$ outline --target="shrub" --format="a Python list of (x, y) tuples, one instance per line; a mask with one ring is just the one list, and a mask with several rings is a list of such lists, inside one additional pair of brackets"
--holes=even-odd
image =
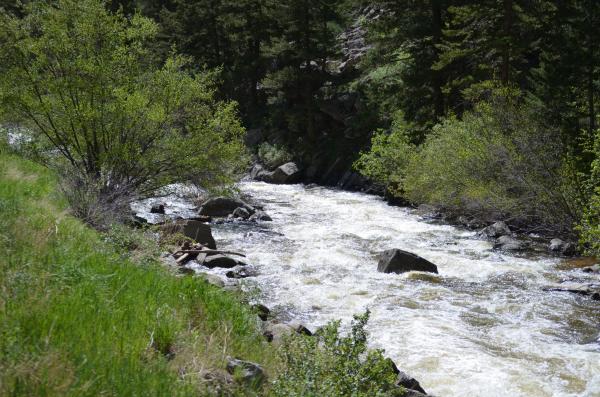
[(593, 149), (594, 159), (591, 168), (591, 174), (588, 181), (589, 189), (591, 192), (590, 197), (580, 223), (576, 228), (580, 234), (580, 241), (586, 253), (593, 255), (600, 256), (600, 130), (597, 130)]
[(282, 349), (282, 359), (284, 367), (278, 378), (274, 382), (272, 392), (273, 396), (298, 397), (316, 396), (343, 397), (402, 396), (406, 390), (395, 385), (396, 376), (388, 360), (383, 357), (381, 350), (367, 350), (367, 334), (365, 328), (369, 315), (368, 310), (364, 315), (355, 316), (349, 336), (341, 336), (339, 331), (340, 321), (330, 323), (318, 331), (314, 337), (293, 337), (286, 340)]
[(355, 169), (372, 180), (381, 184), (394, 195), (402, 196), (406, 168), (410, 158), (414, 154), (415, 148), (410, 142), (409, 135), (409, 127), (404, 121), (403, 116), (399, 111), (396, 115), (390, 133), (379, 129), (372, 137), (370, 152), (361, 152), (359, 159), (354, 164)]
[(292, 155), (288, 152), (282, 147), (276, 144), (272, 144), (265, 142), (259, 146), (258, 151), (258, 157), (260, 162), (270, 169), (274, 169), (283, 164), (288, 162), (292, 160)]
[(168, 184), (176, 182), (191, 182), (207, 187), (231, 183), (244, 164), (246, 158), (242, 141), (243, 130), (237, 116), (235, 103), (215, 101), (211, 74), (198, 75), (185, 72), (187, 60), (174, 54), (163, 63), (156, 60), (147, 44), (156, 38), (158, 26), (149, 19), (136, 15), (127, 20), (122, 14), (109, 14), (101, 0), (59, 0), (55, 2), (33, 2), (27, 9), (27, 15), (22, 19), (0, 13), (0, 108), (4, 110), (3, 119), (30, 129), (37, 159), (69, 176), (78, 190), (74, 197), (93, 193), (103, 201), (125, 196), (133, 197), (147, 195)]
[(405, 189), (407, 197), (412, 201), (434, 204), (456, 212), (469, 213), (478, 217), (495, 217), (502, 216), (525, 229), (552, 232), (570, 232), (580, 213), (577, 187), (571, 181), (572, 168), (563, 158), (564, 149), (558, 132), (539, 122), (535, 108), (527, 104), (516, 91), (508, 88), (492, 88), (485, 99), (477, 102), (473, 110), (465, 113), (461, 119), (450, 117), (436, 127), (421, 148), (418, 155), (411, 159), (406, 169)]

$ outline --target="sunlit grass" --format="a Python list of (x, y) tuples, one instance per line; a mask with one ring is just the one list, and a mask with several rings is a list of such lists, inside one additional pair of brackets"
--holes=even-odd
[[(258, 333), (256, 315), (233, 296), (194, 277), (177, 277), (159, 264), (137, 265), (126, 260), (96, 232), (69, 215), (64, 201), (57, 192), (55, 177), (45, 169), (7, 153), (0, 154), (0, 395), (29, 396), (87, 395), (154, 396), (202, 395), (206, 392), (204, 376), (207, 370), (217, 374), (224, 369), (226, 355), (237, 356), (263, 364), (269, 369), (274, 367), (274, 355)], [(239, 394), (252, 395), (253, 391), (240, 389)]]

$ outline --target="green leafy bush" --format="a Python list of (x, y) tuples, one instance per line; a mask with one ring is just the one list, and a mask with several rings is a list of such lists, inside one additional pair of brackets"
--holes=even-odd
[(274, 169), (283, 164), (288, 162), (292, 160), (292, 155), (282, 147), (276, 144), (272, 144), (265, 142), (259, 145), (258, 152), (258, 157), (260, 162), (270, 169)]
[(381, 350), (367, 350), (367, 333), (365, 329), (369, 316), (369, 311), (360, 316), (355, 316), (349, 336), (341, 336), (339, 331), (340, 321), (332, 322), (318, 331), (314, 337), (294, 337), (287, 339), (282, 349), (283, 370), (273, 384), (272, 394), (277, 397), (348, 397), (401, 396), (406, 392), (403, 388), (395, 386), (396, 376), (388, 360), (383, 357)]
[(597, 130), (593, 149), (594, 159), (592, 163), (591, 172), (589, 179), (589, 188), (591, 192), (589, 200), (580, 223), (577, 227), (577, 230), (580, 234), (580, 240), (585, 252), (591, 255), (600, 256), (600, 130)]
[(551, 232), (569, 232), (579, 217), (580, 211), (577, 188), (570, 177), (572, 171), (569, 164), (562, 159), (564, 151), (558, 131), (539, 123), (535, 107), (528, 105), (515, 90), (488, 86), (484, 93), (485, 99), (477, 101), (473, 110), (465, 113), (461, 119), (450, 117), (435, 128), (415, 157), (411, 159), (406, 169), (405, 188), (406, 195), (410, 200), (438, 205), (452, 211), (469, 214), (484, 218), (502, 216), (527, 229), (536, 229)]
[(0, 13), (0, 106), (4, 120), (28, 128), (36, 148), (37, 159), (69, 176), (71, 189), (82, 189), (83, 193), (72, 197), (87, 196), (90, 190), (105, 202), (115, 202), (117, 198), (147, 195), (168, 184), (176, 182), (189, 182), (207, 187), (231, 183), (245, 164), (246, 157), (242, 140), (244, 131), (237, 116), (236, 103), (220, 102), (214, 98), (214, 84), (210, 74), (198, 75), (185, 72), (187, 60), (174, 54), (164, 62), (159, 62), (148, 44), (157, 37), (158, 27), (152, 20), (136, 15), (129, 19), (120, 14), (110, 14), (101, 0), (60, 0), (55, 2), (32, 2), (27, 8), (27, 15), (22, 19)]
[(391, 132), (379, 130), (374, 134), (372, 138), (370, 151), (361, 153), (359, 158), (354, 164), (355, 169), (372, 180), (381, 184), (393, 194), (399, 196), (403, 195), (403, 188), (406, 168), (410, 159), (414, 155), (415, 147), (410, 143), (409, 134), (409, 127), (404, 121), (401, 113), (397, 113), (392, 126)]

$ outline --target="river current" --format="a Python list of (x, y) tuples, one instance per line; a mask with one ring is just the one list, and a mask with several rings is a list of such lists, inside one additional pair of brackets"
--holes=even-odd
[[(216, 225), (214, 233), (220, 247), (245, 252), (248, 262), (258, 269), (259, 277), (244, 280), (247, 288), (257, 287), (263, 303), (313, 329), (338, 318), (347, 326), (354, 314), (372, 310), (368, 327), (372, 347), (382, 348), (403, 370), (414, 376), (429, 393), (441, 396), (536, 396), (600, 396), (600, 307), (598, 302), (568, 293), (543, 291), (545, 285), (569, 279), (585, 280), (589, 276), (577, 269), (564, 269), (559, 259), (546, 256), (518, 257), (494, 251), (490, 242), (479, 239), (475, 232), (423, 220), (409, 209), (389, 206), (380, 198), (368, 195), (300, 185), (273, 185), (257, 182), (244, 182), (239, 185), (241, 191), (263, 205), (273, 221), (255, 225), (235, 223)], [(412, 272), (400, 275), (377, 273), (377, 253), (390, 248), (400, 248), (420, 255), (438, 265), (439, 275)]]

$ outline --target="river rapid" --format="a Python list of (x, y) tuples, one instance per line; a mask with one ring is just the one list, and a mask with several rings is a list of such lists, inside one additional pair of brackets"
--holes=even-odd
[[(600, 320), (599, 303), (570, 293), (542, 291), (544, 285), (572, 278), (581, 279), (588, 277), (578, 269), (564, 270), (559, 259), (548, 257), (517, 257), (493, 251), (491, 243), (478, 239), (474, 232), (423, 220), (409, 209), (388, 206), (381, 198), (368, 195), (300, 185), (271, 185), (259, 182), (244, 182), (239, 185), (241, 191), (263, 205), (274, 221), (257, 224), (230, 223), (215, 226), (214, 234), (221, 248), (230, 248), (247, 254), (247, 261), (259, 270), (259, 277), (244, 280), (246, 288), (259, 287), (261, 302), (313, 329), (335, 319), (341, 319), (347, 327), (354, 313), (361, 313), (368, 307), (372, 313), (368, 328), (372, 347), (382, 348), (405, 371), (417, 378), (428, 393), (444, 396), (600, 396), (600, 342), (598, 338)], [(390, 248), (399, 248), (413, 252), (437, 264), (440, 275), (413, 272), (401, 275), (377, 273), (377, 253)]]

